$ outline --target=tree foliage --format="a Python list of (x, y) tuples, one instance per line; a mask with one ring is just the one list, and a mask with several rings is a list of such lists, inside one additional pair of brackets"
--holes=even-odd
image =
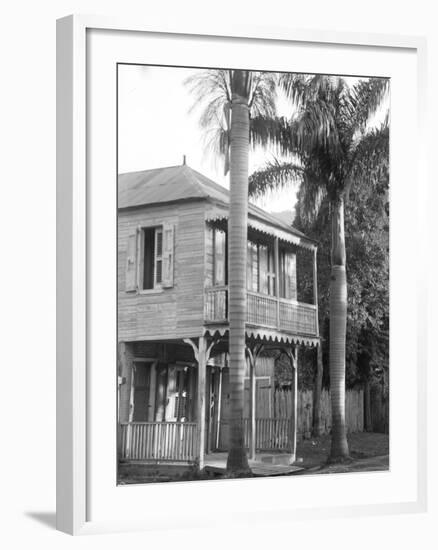
[(224, 174), (227, 175), (229, 168), (229, 153), (231, 134), (231, 113), (233, 92), (248, 98), (249, 114), (251, 118), (259, 118), (263, 120), (270, 120), (275, 118), (275, 105), (277, 93), (277, 82), (274, 74), (266, 72), (242, 71), (215, 69), (208, 69), (204, 71), (196, 71), (184, 81), (194, 100), (190, 111), (200, 110), (199, 126), (204, 137), (205, 150), (223, 162)]
[[(348, 293), (346, 359), (347, 370), (346, 374), (347, 386), (353, 386), (366, 380), (388, 380), (389, 357), (388, 352), (389, 313), (389, 215), (388, 172), (382, 170), (372, 183), (361, 178), (351, 190), (345, 218), (345, 231), (347, 259)], [(318, 241), (318, 294), (320, 327), (323, 340), (324, 357), (327, 357), (327, 347), (329, 324), (329, 305), (330, 253), (331, 242), (330, 231), (330, 205), (327, 199), (321, 204), (317, 217), (309, 219), (304, 190), (300, 188), (295, 209), (294, 226)], [(313, 351), (307, 351), (303, 357), (300, 381), (302, 386), (310, 388), (312, 384), (315, 360)], [(301, 284), (305, 286), (311, 286), (311, 277), (302, 273)], [(328, 385), (328, 375), (325, 371), (324, 383)]]

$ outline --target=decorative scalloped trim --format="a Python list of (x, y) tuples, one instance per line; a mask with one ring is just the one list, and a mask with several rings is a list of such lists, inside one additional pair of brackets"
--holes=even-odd
[[(270, 331), (269, 329), (252, 327), (246, 327), (246, 335), (248, 338), (252, 338), (267, 342), (268, 343), (303, 345), (311, 347), (317, 346), (319, 342), (319, 338), (313, 337), (308, 337), (300, 335), (289, 335), (284, 333), (280, 333), (276, 331)], [(204, 334), (213, 337), (218, 336), (222, 337), (229, 332), (229, 327), (221, 325), (223, 326), (207, 328), (209, 327), (204, 327)]]

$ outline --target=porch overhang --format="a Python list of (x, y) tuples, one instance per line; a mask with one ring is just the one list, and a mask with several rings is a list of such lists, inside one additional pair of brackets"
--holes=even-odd
[[(316, 242), (302, 235), (296, 234), (285, 226), (284, 228), (280, 226), (280, 221), (277, 225), (273, 215), (271, 220), (267, 220), (258, 216), (258, 209), (251, 204), (248, 213), (248, 226), (256, 231), (269, 236), (305, 249), (313, 251), (317, 248)], [(228, 210), (229, 209), (217, 204), (210, 205), (205, 214), (206, 221), (214, 223), (228, 220)]]
[[(245, 330), (247, 338), (257, 340), (272, 345), (282, 345), (286, 344), (301, 345), (312, 347), (319, 345), (320, 339), (319, 337), (312, 336), (301, 334), (290, 334), (266, 328), (247, 324)], [(223, 338), (228, 335), (229, 329), (228, 324), (212, 324), (212, 325), (204, 327), (204, 335), (214, 338), (219, 336)]]

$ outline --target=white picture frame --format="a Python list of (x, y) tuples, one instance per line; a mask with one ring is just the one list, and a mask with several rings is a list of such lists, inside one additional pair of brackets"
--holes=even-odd
[[(171, 25), (154, 28), (143, 22), (90, 16), (70, 16), (57, 21), (57, 327), (57, 529), (72, 534), (161, 528), (168, 523), (177, 527), (185, 524), (186, 519), (168, 509), (165, 522), (154, 516), (140, 518), (90, 517), (91, 451), (89, 425), (93, 396), (90, 389), (90, 333), (88, 323), (90, 314), (89, 229), (93, 212), (90, 206), (90, 190), (87, 185), (87, 155), (91, 154), (87, 136), (87, 93), (90, 75), (87, 60), (89, 45), (86, 34), (91, 30), (112, 33), (137, 33), (169, 36), (182, 42), (190, 37), (217, 38), (271, 44), (273, 48), (278, 44), (296, 43), (349, 48), (369, 48), (376, 52), (388, 49), (411, 52), (416, 58), (416, 103), (415, 120), (418, 126), (418, 147), (413, 160), (417, 168), (415, 193), (419, 209), (425, 206), (425, 77), (425, 40), (418, 37), (291, 30), (283, 28), (235, 27), (228, 29), (204, 28), (180, 28)], [(420, 314), (416, 327), (415, 394), (410, 397), (416, 405), (416, 475), (415, 497), (401, 501), (389, 499), (373, 503), (356, 501), (350, 505), (329, 506), (315, 501), (315, 507), (282, 504), (278, 509), (272, 509), (268, 503), (263, 509), (249, 510), (235, 518), (257, 521), (290, 518), (312, 518), (421, 511), (426, 509), (426, 350), (424, 318)], [(425, 309), (426, 299), (425, 277), (422, 271), (425, 262), (420, 261), (412, 274), (417, 276), (418, 290), (412, 306), (416, 312)], [(418, 227), (413, 229), (418, 243), (419, 258), (424, 257), (425, 221), (418, 216)], [(191, 524), (204, 527), (210, 525), (207, 517), (195, 514)], [(220, 486), (227, 482), (216, 482), (207, 490), (220, 493)], [(188, 491), (187, 484), (179, 484), (178, 493)], [(174, 491), (173, 484), (167, 484), (166, 495)], [(241, 484), (238, 490), (249, 491), (248, 485)], [(399, 413), (392, 403), (391, 415)]]

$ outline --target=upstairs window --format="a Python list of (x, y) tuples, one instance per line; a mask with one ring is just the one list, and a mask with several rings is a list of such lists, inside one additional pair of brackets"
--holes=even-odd
[(296, 254), (290, 251), (284, 250), (280, 250), (279, 262), (280, 274), (280, 297), (288, 299), (297, 300), (297, 291), (296, 268)]
[(273, 246), (269, 245), (259, 245), (259, 291), (260, 293), (274, 296), (276, 292), (275, 287), (276, 281), (274, 251)]
[(259, 288), (259, 262), (258, 245), (252, 241), (248, 240), (247, 245), (247, 290), (249, 291), (258, 292)]
[(163, 259), (163, 230), (161, 226), (157, 228), (143, 228), (143, 281), (142, 288), (146, 290), (160, 287), (162, 283)]
[(226, 271), (227, 259), (227, 252), (226, 233), (219, 229), (215, 228), (213, 234), (213, 285), (226, 285), (227, 283)]
[(162, 226), (137, 228), (135, 232), (128, 237), (126, 255), (125, 288), (126, 292), (133, 292), (173, 287), (174, 283), (174, 226), (170, 224), (163, 224)]

